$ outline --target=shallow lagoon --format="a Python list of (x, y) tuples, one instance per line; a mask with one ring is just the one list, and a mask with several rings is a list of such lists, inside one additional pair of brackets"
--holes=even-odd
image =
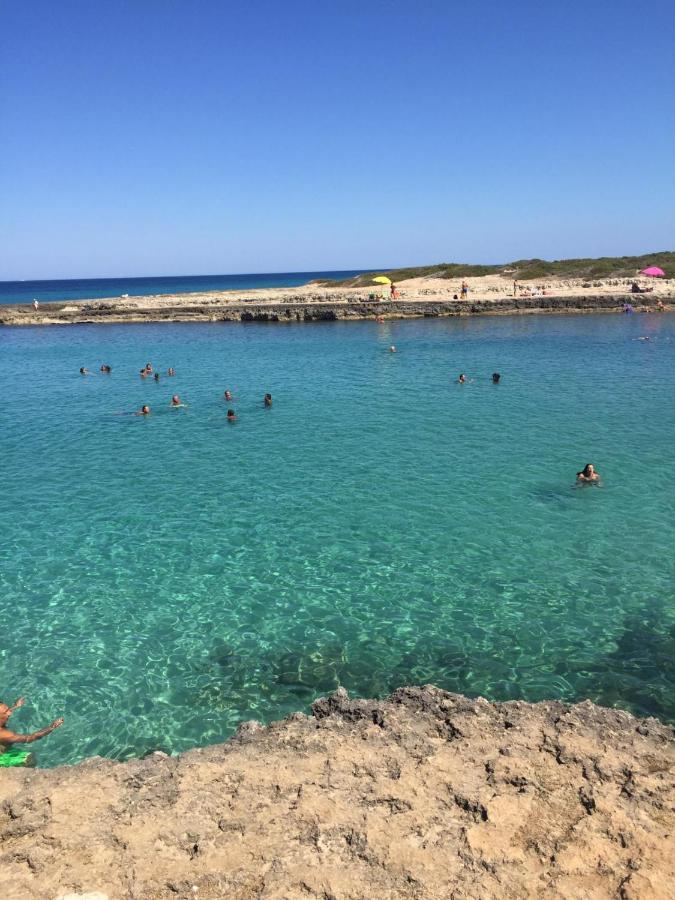
[[(673, 486), (675, 315), (544, 316), (300, 325), (174, 325), (7, 329), (0, 331), (2, 494), (0, 501), (0, 611), (6, 629), (0, 659), (4, 700), (25, 693), (29, 702), (12, 723), (29, 729), (64, 713), (65, 726), (37, 747), (40, 765), (96, 754), (125, 759), (159, 747), (173, 752), (226, 738), (243, 718), (273, 719), (306, 706), (338, 683), (363, 696), (380, 695), (403, 683), (432, 681), (444, 688), (500, 699), (582, 698), (675, 720), (675, 534)], [(574, 472), (592, 460), (604, 477), (604, 487), (575, 489)], [(148, 359), (162, 372), (175, 365), (177, 377), (143, 382), (137, 372)], [(234, 391), (237, 425), (225, 423), (224, 388)], [(80, 365), (96, 370), (102, 361), (112, 364), (113, 375), (81, 378)], [(125, 415), (147, 401), (154, 411), (148, 419)], [(170, 394), (177, 392), (190, 408), (169, 410)], [(462, 370), (476, 380), (463, 387), (453, 381)], [(275, 396), (272, 410), (261, 407), (266, 390)], [(494, 370), (503, 373), (500, 386), (489, 383)]]

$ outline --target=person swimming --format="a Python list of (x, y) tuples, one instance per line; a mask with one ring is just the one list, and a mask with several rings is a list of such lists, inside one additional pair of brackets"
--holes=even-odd
[(174, 368), (173, 367), (169, 367), (169, 368), (167, 371), (167, 376), (175, 376), (176, 373)]
[(146, 363), (145, 370), (147, 374), (151, 374), (153, 373), (153, 369), (152, 365), (150, 362)]
[(397, 351), (396, 347), (395, 345), (391, 345), (389, 348), (389, 352), (392, 353), (396, 353)]
[(465, 384), (467, 380), (465, 374), (461, 373), (457, 379), (457, 383), (461, 384)]
[(87, 370), (86, 367), (82, 367), (79, 369), (79, 373), (84, 376), (91, 375), (92, 373)]
[(111, 374), (112, 370), (111, 366), (106, 364), (102, 364), (100, 368), (100, 372), (107, 374)]
[(491, 377), (493, 384), (499, 384), (501, 376), (500, 373), (499, 373), (494, 372)]
[(232, 398), (232, 394), (229, 390), (225, 390), (224, 395), (224, 399), (227, 401), (232, 401), (233, 397)]
[(187, 405), (183, 403), (178, 395), (173, 395), (171, 399), (171, 407), (176, 408), (182, 407), (186, 407)]
[(154, 380), (156, 383), (160, 381), (160, 377), (159, 373), (155, 373), (154, 376)]
[(266, 393), (264, 397), (263, 402), (265, 407), (271, 407), (272, 405), (272, 397), (271, 393)]
[(11, 707), (4, 703), (0, 703), (0, 754), (6, 752), (15, 744), (20, 743), (22, 744), (31, 743), (46, 736), (62, 725), (64, 721), (62, 717), (57, 718), (49, 725), (35, 732), (24, 734), (15, 733), (11, 729), (7, 728), (8, 721), (14, 711), (20, 708), (24, 705), (24, 698), (20, 697)]
[(593, 464), (589, 463), (585, 465), (584, 469), (577, 473), (576, 477), (576, 481), (580, 483), (597, 483), (600, 479), (599, 473), (595, 471)]
[(227, 420), (233, 424), (236, 420), (236, 415), (234, 410), (232, 409), (228, 409), (227, 412)]
[(145, 416), (150, 414), (151, 410), (149, 406), (144, 404), (141, 408), (135, 415), (140, 416)]

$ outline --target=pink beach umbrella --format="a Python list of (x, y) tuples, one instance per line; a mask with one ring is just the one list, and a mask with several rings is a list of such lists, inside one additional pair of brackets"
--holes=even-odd
[(642, 275), (653, 277), (665, 277), (665, 272), (660, 268), (655, 266), (651, 266), (644, 269), (640, 271), (641, 276)]

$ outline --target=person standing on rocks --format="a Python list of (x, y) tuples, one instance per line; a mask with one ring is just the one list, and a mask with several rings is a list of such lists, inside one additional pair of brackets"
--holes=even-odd
[(57, 718), (49, 725), (35, 732), (28, 734), (18, 734), (7, 728), (7, 724), (13, 712), (24, 705), (24, 698), (20, 697), (11, 707), (0, 702), (0, 766), (9, 765), (24, 765), (30, 755), (28, 751), (16, 750), (12, 749), (14, 744), (28, 744), (45, 737), (63, 724), (64, 718)]

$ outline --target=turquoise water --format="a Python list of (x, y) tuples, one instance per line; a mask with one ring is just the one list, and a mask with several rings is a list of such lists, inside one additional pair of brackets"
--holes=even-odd
[[(582, 698), (675, 720), (675, 536), (673, 483), (675, 316), (508, 317), (280, 326), (225, 324), (4, 329), (0, 333), (2, 492), (0, 499), (0, 611), (5, 630), (0, 655), (3, 698), (29, 697), (14, 725), (32, 729), (63, 713), (66, 725), (38, 746), (39, 763), (46, 766), (96, 753), (121, 759), (160, 747), (172, 752), (226, 738), (243, 718), (273, 719), (306, 706), (339, 683), (368, 697), (414, 681), (499, 699)], [(590, 460), (604, 476), (604, 487), (573, 488), (574, 472)], [(148, 359), (162, 372), (175, 365), (177, 377), (143, 382), (136, 373)], [(234, 391), (238, 422), (226, 424), (223, 389)], [(102, 361), (113, 365), (113, 375), (82, 378), (80, 365), (96, 370)], [(147, 420), (124, 414), (147, 402), (154, 412)], [(190, 408), (169, 410), (170, 394), (177, 392)], [(463, 387), (452, 382), (462, 370), (476, 380)], [(273, 409), (262, 409), (265, 391), (274, 394)], [(500, 386), (488, 382), (495, 369), (503, 374)]]

